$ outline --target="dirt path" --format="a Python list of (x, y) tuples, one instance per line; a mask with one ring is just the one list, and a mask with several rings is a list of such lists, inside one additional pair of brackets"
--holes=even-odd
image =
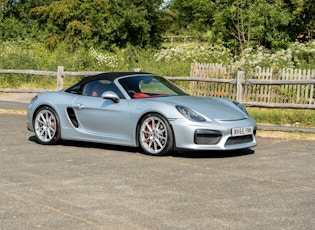
[(5, 101), (11, 101), (23, 103), (29, 103), (32, 99), (32, 98), (38, 94), (39, 93), (0, 93), (0, 100)]

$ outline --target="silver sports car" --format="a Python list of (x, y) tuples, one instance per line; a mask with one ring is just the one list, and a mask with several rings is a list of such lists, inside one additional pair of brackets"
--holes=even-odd
[(166, 79), (149, 73), (120, 72), (104, 73), (84, 78), (72, 87), (54, 92), (46, 92), (38, 94), (31, 102), (28, 107), (27, 126), (30, 131), (35, 132), (37, 141), (42, 144), (55, 144), (63, 140), (69, 140), (93, 142), (129, 146), (140, 146), (145, 154), (156, 155), (166, 155), (175, 150), (228, 150), (248, 148), (255, 146), (256, 123), (241, 104), (224, 98), (191, 96)]

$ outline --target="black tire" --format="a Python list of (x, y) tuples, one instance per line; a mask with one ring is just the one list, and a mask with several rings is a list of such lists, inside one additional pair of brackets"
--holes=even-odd
[(139, 144), (143, 150), (145, 154), (152, 155), (160, 156), (169, 155), (173, 151), (174, 139), (172, 130), (170, 125), (168, 121), (164, 117), (159, 114), (155, 113), (149, 113), (143, 117), (139, 124), (138, 131), (138, 136)]
[(56, 144), (60, 143), (61, 138), (60, 131), (60, 124), (58, 116), (56, 112), (51, 107), (47, 106), (44, 106), (38, 110), (34, 118), (34, 128), (37, 141), (41, 144), (48, 145)]

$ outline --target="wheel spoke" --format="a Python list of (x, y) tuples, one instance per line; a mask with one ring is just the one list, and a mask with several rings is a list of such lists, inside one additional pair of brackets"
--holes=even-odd
[(44, 136), (45, 140), (49, 140), (49, 131), (47, 129), (44, 133), (45, 135)]
[(156, 152), (158, 149), (157, 142), (155, 140), (153, 143), (153, 150)]
[(42, 125), (45, 123), (41, 120), (43, 119), (37, 119), (37, 123), (38, 122)]
[[(155, 142), (159, 147), (160, 148), (164, 147), (163, 146), (163, 145), (158, 138), (157, 140), (156, 138)], [(158, 149), (157, 145), (156, 147), (156, 151)]]
[(46, 121), (46, 113), (40, 113), (40, 118), (43, 123)]
[(152, 129), (156, 128), (155, 127), (155, 119), (153, 117), (151, 120), (152, 125), (151, 123)]
[(151, 135), (152, 134), (152, 130), (151, 130), (147, 127), (143, 130), (142, 131), (142, 132), (148, 135)]
[(51, 125), (50, 125), (48, 130), (52, 132), (55, 132), (55, 127)]
[(151, 122), (146, 122), (145, 124), (148, 130), (148, 132), (152, 132), (152, 124), (150, 125), (149, 123)]

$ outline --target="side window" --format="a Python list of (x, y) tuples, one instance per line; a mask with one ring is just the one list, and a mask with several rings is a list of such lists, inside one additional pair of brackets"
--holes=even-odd
[(168, 87), (163, 83), (155, 79), (152, 79), (148, 78), (143, 80), (142, 79), (139, 83), (139, 86), (142, 93), (151, 94), (151, 95), (158, 94), (172, 95), (176, 94), (173, 90)]
[(98, 81), (92, 81), (94, 82), (90, 82), (85, 85), (84, 89), (82, 94), (86, 96), (89, 96), (100, 97), (105, 90), (104, 91), (103, 87), (104, 89), (103, 84)]
[(74, 86), (70, 88), (65, 91), (66, 92), (73, 94), (80, 94), (81, 89), (81, 85), (77, 85), (75, 86)]
[(98, 81), (93, 81), (88, 83), (85, 85), (83, 90), (82, 95), (88, 96), (99, 97), (106, 91), (111, 91), (115, 92), (121, 99), (123, 97), (119, 90), (111, 81), (103, 80), (96, 80)]

